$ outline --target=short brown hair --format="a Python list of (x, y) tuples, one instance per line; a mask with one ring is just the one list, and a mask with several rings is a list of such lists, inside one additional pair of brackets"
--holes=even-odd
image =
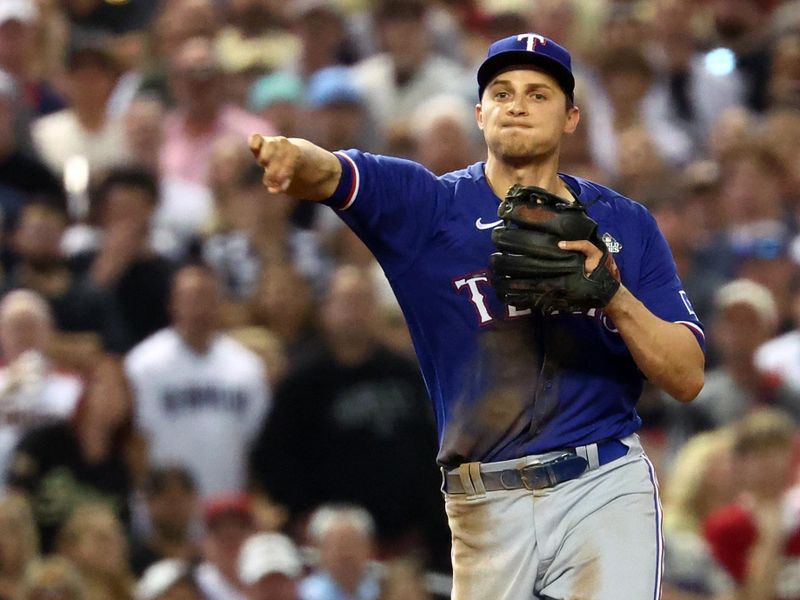
[(741, 419), (735, 426), (733, 448), (735, 454), (743, 455), (764, 450), (784, 448), (788, 450), (792, 446), (797, 430), (790, 416), (782, 410), (769, 408), (757, 411)]

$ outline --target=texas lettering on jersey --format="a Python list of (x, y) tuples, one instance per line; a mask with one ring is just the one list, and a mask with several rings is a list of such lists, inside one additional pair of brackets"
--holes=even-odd
[[(577, 314), (548, 314), (506, 306), (498, 300), (490, 283), (491, 229), (499, 225), (496, 212), (500, 200), (486, 180), (483, 161), (440, 177), (410, 161), (349, 150), (337, 153), (342, 169), (339, 187), (327, 202), (370, 249), (385, 272), (405, 316), (437, 420), (440, 444), (439, 463), (446, 466), (472, 461), (495, 461), (628, 436), (642, 424), (635, 409), (644, 380), (616, 329), (601, 310)], [(684, 300), (672, 255), (652, 216), (644, 207), (607, 188), (574, 176), (559, 175), (598, 225), (616, 259), (624, 285), (657, 316), (667, 321), (684, 323), (704, 345), (703, 328)], [(527, 43), (541, 43), (533, 37)]]

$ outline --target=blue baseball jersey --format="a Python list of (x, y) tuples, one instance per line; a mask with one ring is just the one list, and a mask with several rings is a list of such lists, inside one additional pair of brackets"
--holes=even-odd
[[(385, 272), (405, 316), (434, 409), (439, 434), (439, 464), (451, 468), (468, 461), (492, 462), (623, 437), (637, 430), (642, 424), (635, 407), (645, 381), (617, 330), (602, 310), (544, 315), (538, 311), (516, 309), (499, 302), (490, 284), (491, 228), (501, 224), (497, 216), (499, 200), (485, 178), (483, 161), (440, 177), (411, 161), (348, 150), (336, 153), (343, 171), (335, 194), (326, 201), (368, 246)], [(643, 206), (607, 188), (581, 178), (559, 175), (599, 226), (599, 233), (616, 260), (623, 284), (659, 318), (685, 324), (704, 347), (703, 329), (679, 281), (672, 255), (651, 214)]]

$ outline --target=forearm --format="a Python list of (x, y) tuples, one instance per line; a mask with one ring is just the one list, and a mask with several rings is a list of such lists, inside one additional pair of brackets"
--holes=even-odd
[(775, 583), (777, 579), (779, 570), (782, 538), (778, 535), (771, 534), (763, 535), (762, 531), (762, 536), (753, 548), (749, 560), (745, 579), (739, 591), (738, 599), (747, 600), (773, 600), (775, 596)]
[(703, 385), (704, 355), (693, 333), (683, 325), (665, 321), (656, 316), (625, 287), (621, 287), (604, 310), (619, 332), (639, 368), (649, 380), (675, 398), (683, 402), (691, 401), (699, 392)]

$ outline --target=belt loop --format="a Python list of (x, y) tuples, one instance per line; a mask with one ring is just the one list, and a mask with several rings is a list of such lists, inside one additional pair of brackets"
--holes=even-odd
[(586, 459), (588, 463), (588, 470), (598, 469), (600, 465), (598, 447), (596, 443), (575, 448), (576, 454)]
[(462, 486), (467, 497), (480, 497), (485, 496), (486, 490), (480, 474), (480, 462), (472, 462), (470, 463), (462, 463), (458, 468), (458, 473)]

